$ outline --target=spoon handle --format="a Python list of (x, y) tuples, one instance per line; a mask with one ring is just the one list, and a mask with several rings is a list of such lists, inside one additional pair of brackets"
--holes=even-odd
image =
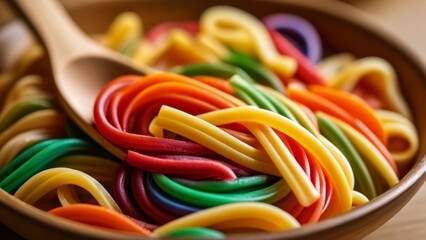
[(57, 0), (40, 0), (36, 1), (32, 0), (15, 0), (10, 2), (13, 6), (24, 18), (33, 29), (47, 49), (52, 63), (56, 65), (52, 67), (57, 70), (61, 68), (67, 61), (76, 57), (81, 56), (90, 52), (96, 51), (97, 47), (88, 36), (81, 31)]

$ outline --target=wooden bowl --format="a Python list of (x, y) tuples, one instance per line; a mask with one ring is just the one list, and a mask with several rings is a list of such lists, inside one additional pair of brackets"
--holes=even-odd
[[(259, 17), (272, 13), (282, 12), (293, 13), (305, 18), (315, 25), (321, 36), (325, 47), (337, 51), (349, 51), (360, 57), (367, 56), (378, 56), (387, 59), (394, 67), (398, 75), (402, 90), (414, 114), (414, 120), (418, 130), (420, 141), (420, 149), (412, 167), (397, 185), (371, 202), (339, 216), (291, 231), (278, 233), (264, 233), (245, 235), (244, 239), (356, 239), (365, 236), (383, 224), (398, 212), (411, 198), (422, 185), (426, 177), (426, 158), (424, 154), (426, 150), (426, 112), (423, 105), (426, 101), (426, 65), (419, 60), (400, 39), (386, 31), (361, 12), (340, 2), (325, 1), (314, 1), (306, 2), (295, 0), (267, 0), (263, 1), (247, 0), (205, 0), (201, 1), (187, 0), (125, 0), (77, 1), (64, 1), (71, 15), (84, 31), (91, 33), (98, 33), (105, 32), (112, 19), (118, 14), (128, 9), (142, 15), (146, 28), (165, 20), (182, 20), (197, 19), (202, 11), (210, 6), (222, 4), (235, 6), (248, 11)], [(30, 239), (141, 239), (139, 236), (117, 232), (102, 230), (57, 218), (18, 200), (0, 190), (0, 221), (24, 237)], [(0, 40), (0, 66), (6, 66), (12, 55), (11, 50), (19, 47), (18, 42)], [(242, 236), (230, 236), (230, 239), (236, 239)], [(9, 54), (4, 54), (5, 48)]]

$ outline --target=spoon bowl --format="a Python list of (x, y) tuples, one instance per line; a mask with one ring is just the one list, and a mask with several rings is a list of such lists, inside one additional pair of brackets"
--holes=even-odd
[(120, 75), (129, 74), (141, 74), (139, 71), (125, 63), (122, 63), (113, 58), (94, 56), (88, 57), (77, 58), (67, 64), (62, 71), (55, 74), (56, 79), (55, 84), (58, 90), (59, 94), (58, 98), (61, 105), (68, 114), (80, 128), (101, 146), (120, 159), (124, 159), (125, 155), (125, 151), (106, 140), (93, 126), (93, 115), (92, 110), (97, 95), (104, 85), (109, 81)]

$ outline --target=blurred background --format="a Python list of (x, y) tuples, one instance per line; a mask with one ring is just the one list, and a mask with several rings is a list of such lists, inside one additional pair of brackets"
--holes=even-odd
[[(411, 47), (413, 51), (417, 52), (420, 59), (426, 64), (426, 27), (423, 22), (426, 20), (426, 0), (343, 0), (341, 1), (358, 8), (370, 15), (385, 28), (397, 35)], [(413, 199), (394, 218), (367, 237), (368, 240), (379, 239), (395, 240), (402, 239), (423, 239), (426, 235), (426, 185), (424, 185)], [(6, 22), (11, 20), (13, 16), (5, 5), (5, 0), (0, 0), (0, 26)], [(0, 239), (21, 239), (0, 223)], [(326, 4), (331, 1), (338, 1), (336, 0), (321, 0)], [(81, 0), (72, 0), (76, 2)]]

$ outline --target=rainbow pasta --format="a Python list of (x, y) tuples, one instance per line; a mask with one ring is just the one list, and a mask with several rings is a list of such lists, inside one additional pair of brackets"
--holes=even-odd
[(277, 14), (266, 16), (261, 20), (242, 10), (227, 6), (216, 6), (204, 11), (198, 21), (164, 22), (146, 30), (140, 17), (136, 13), (124, 12), (113, 21), (105, 35), (95, 36), (100, 43), (128, 57), (136, 64), (150, 71), (146, 76), (128, 75), (120, 76), (105, 85), (97, 97), (93, 112), (94, 126), (105, 139), (128, 151), (121, 163), (85, 138), (58, 108), (53, 93), (41, 76), (24, 74), (43, 56), (40, 46), (33, 46), (10, 71), (2, 74), (0, 84), (0, 187), (24, 201), (60, 217), (104, 228), (130, 232), (151, 237), (193, 237), (224, 238), (227, 234), (256, 231), (277, 232), (297, 228), (339, 215), (367, 203), (398, 183), (418, 150), (419, 142), (415, 126), (411, 121), (412, 114), (398, 87), (397, 77), (391, 65), (384, 59), (376, 57), (357, 58), (354, 54), (322, 51), (320, 36), (308, 21), (290, 14)]

